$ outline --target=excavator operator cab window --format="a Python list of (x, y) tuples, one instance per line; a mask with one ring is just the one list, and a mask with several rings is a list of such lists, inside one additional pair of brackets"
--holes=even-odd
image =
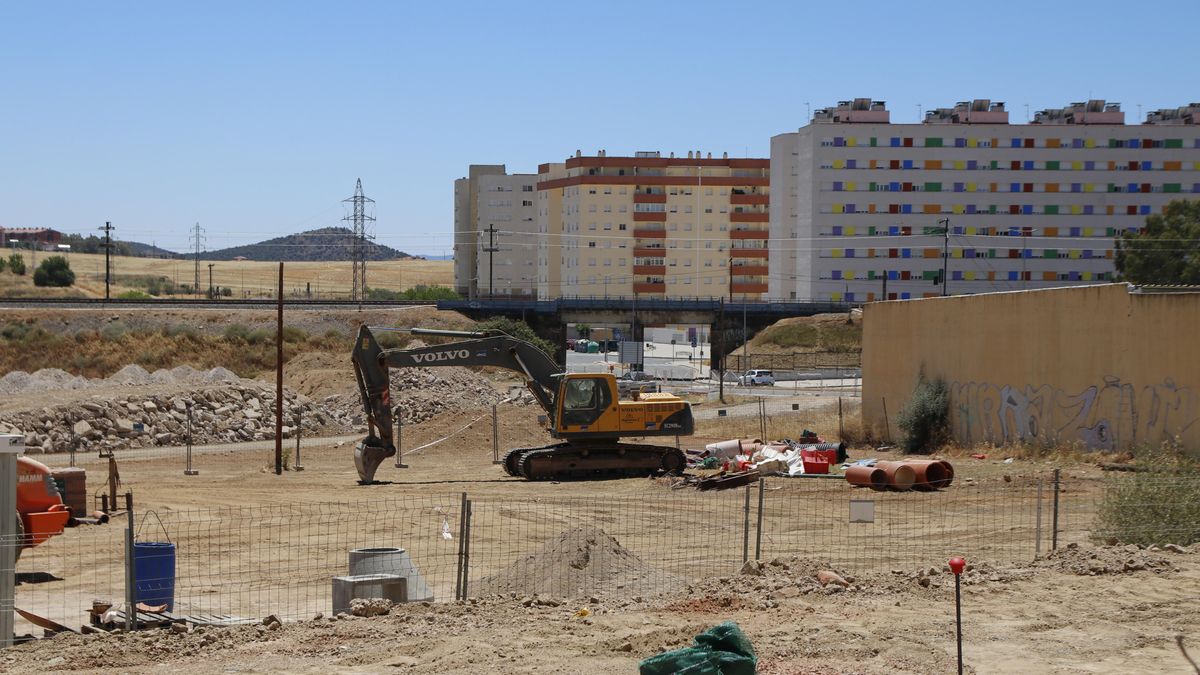
[(587, 425), (596, 421), (600, 416), (611, 404), (611, 396), (603, 378), (577, 378), (566, 381), (563, 399), (563, 423), (567, 425)]

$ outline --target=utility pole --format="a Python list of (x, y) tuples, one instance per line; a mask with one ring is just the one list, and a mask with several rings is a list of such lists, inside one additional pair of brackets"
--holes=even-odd
[(351, 257), (352, 261), (352, 278), (351, 299), (360, 301), (366, 298), (367, 283), (366, 278), (366, 261), (367, 255), (366, 240), (375, 238), (367, 230), (367, 224), (372, 223), (376, 220), (373, 216), (366, 214), (366, 204), (374, 204), (374, 200), (364, 196), (360, 177), (358, 178), (353, 196), (343, 201), (351, 204), (351, 214), (342, 219), (351, 223), (352, 229)]
[(215, 263), (208, 263), (209, 283), (208, 294), (210, 299), (213, 299), (217, 297), (214, 292), (213, 279), (213, 268)]
[(489, 227), (484, 231), (488, 233), (489, 243), (483, 250), (488, 253), (489, 279), (489, 298), (495, 297), (493, 288), (494, 280), (494, 265), (493, 263), (494, 255), (499, 249), (495, 244), (494, 236), (498, 231), (493, 224), (489, 224)]
[(99, 229), (105, 233), (105, 239), (103, 245), (105, 249), (105, 300), (110, 300), (111, 266), (111, 231), (114, 229), (110, 222), (106, 221), (105, 226)]
[(193, 287), (194, 295), (199, 296), (200, 268), (200, 254), (203, 250), (204, 240), (203, 231), (198, 222), (193, 227), (192, 241), (194, 253), (194, 285)]
[(887, 288), (888, 274), (885, 269), (882, 273), (882, 300), (888, 300)]
[(942, 225), (942, 233), (944, 237), (943, 258), (943, 262), (941, 274), (942, 288), (942, 296), (947, 296), (948, 254), (948, 244), (950, 229), (950, 220), (948, 218), (937, 221)]

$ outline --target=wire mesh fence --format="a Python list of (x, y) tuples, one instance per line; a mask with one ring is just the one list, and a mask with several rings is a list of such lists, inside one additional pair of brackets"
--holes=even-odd
[[(864, 573), (940, 565), (953, 554), (1016, 565), (1071, 543), (1188, 543), (1200, 539), (1200, 476), (1138, 475), (1083, 480), (1052, 475), (963, 481), (938, 492), (879, 492), (851, 488), (837, 480), (770, 478), (746, 487), (714, 492), (653, 487), (640, 496), (597, 493), (595, 484), (580, 483), (581, 494), (518, 499), (462, 493), (347, 503), (295, 503), (289, 505), (136, 512), (131, 525), (124, 515), (103, 526), (79, 526), (21, 552), (13, 606), (72, 629), (89, 622), (94, 600), (120, 607), (127, 601), (127, 574), (133, 575), (133, 599), (151, 607), (168, 600), (175, 619), (227, 622), (256, 621), (271, 614), (286, 621), (334, 611), (334, 579), (351, 573), (348, 557), (355, 548), (398, 547), (406, 551), (422, 590), (409, 583), (410, 599), (442, 601), (495, 594), (562, 598), (654, 596), (704, 578), (734, 575), (744, 561), (801, 558), (824, 561), (837, 571)], [(168, 544), (173, 557), (168, 566), (146, 558), (137, 545)], [(38, 632), (35, 624), (17, 617), (18, 634)], [(127, 553), (127, 535), (135, 542), (133, 554)]]

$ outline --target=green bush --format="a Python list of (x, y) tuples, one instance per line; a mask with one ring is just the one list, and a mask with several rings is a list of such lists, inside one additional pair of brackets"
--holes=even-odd
[(539, 337), (529, 325), (524, 322), (502, 317), (496, 317), (477, 324), (477, 330), (498, 330), (511, 336), (532, 343), (553, 359), (555, 352), (555, 345), (550, 342)]
[(227, 327), (224, 332), (225, 339), (233, 341), (240, 341), (244, 342), (248, 340), (250, 329), (244, 325), (240, 324), (234, 324)]
[(898, 426), (904, 433), (901, 446), (906, 453), (929, 453), (948, 438), (949, 428), (949, 390), (945, 381), (940, 378), (929, 380), (922, 374), (919, 378), (912, 397), (900, 410), (897, 417)]
[(128, 290), (117, 295), (117, 299), (150, 299), (151, 295), (139, 290)]
[(116, 321), (106, 324), (100, 331), (101, 337), (106, 340), (115, 340), (124, 336), (128, 331), (128, 326), (120, 321)]
[(1137, 471), (1105, 478), (1097, 515), (1097, 524), (1091, 536), (1100, 543), (1113, 538), (1123, 543), (1145, 546), (1171, 544), (1187, 546), (1200, 541), (1200, 465), (1177, 448), (1169, 444), (1157, 449), (1143, 449), (1137, 453), (1136, 465)]
[(199, 339), (199, 334), (195, 327), (185, 324), (171, 324), (163, 329), (164, 335), (173, 338), (184, 338), (192, 340)]
[(794, 324), (771, 327), (767, 329), (763, 338), (765, 342), (784, 347), (802, 347), (809, 348), (816, 347), (818, 342), (818, 331), (815, 326), (802, 324)]
[(367, 300), (386, 301), (406, 300), (411, 301), (430, 301), (459, 299), (460, 297), (454, 290), (446, 287), (438, 286), (418, 285), (403, 291), (395, 291), (386, 289), (368, 288), (366, 295)]
[(268, 344), (274, 342), (275, 332), (264, 328), (258, 328), (247, 334), (246, 339), (248, 343), (253, 345), (264, 344)]
[(299, 328), (291, 326), (284, 326), (283, 331), (283, 338), (285, 342), (296, 343), (305, 342), (308, 337), (307, 333), (303, 330)]
[(0, 272), (1, 272), (5, 271), (8, 265), (8, 260), (4, 258), (0, 257)]
[(20, 253), (12, 253), (8, 259), (8, 266), (12, 273), (18, 275), (24, 275), (26, 272), (26, 266), (23, 257)]

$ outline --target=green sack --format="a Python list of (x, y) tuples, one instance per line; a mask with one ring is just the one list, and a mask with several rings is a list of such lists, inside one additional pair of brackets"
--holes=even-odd
[(645, 659), (639, 665), (639, 675), (671, 675), (677, 673), (685, 673), (689, 675), (755, 675), (757, 658), (750, 642), (734, 621), (727, 621), (696, 636), (695, 646), (669, 652)]

